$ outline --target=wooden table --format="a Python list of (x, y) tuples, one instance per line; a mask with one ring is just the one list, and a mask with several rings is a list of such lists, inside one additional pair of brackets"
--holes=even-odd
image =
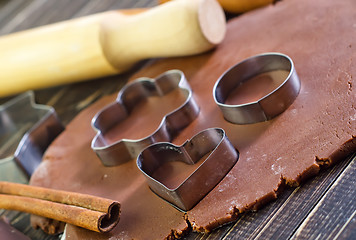
[[(310, 180), (300, 187), (293, 189), (286, 189), (277, 200), (272, 202), (257, 212), (252, 212), (241, 215), (236, 222), (226, 225), (209, 234), (191, 233), (183, 239), (303, 239), (356, 239), (356, 164), (355, 155), (333, 167), (323, 171), (316, 177)], [(113, 9), (147, 7), (157, 5), (157, 1), (149, 0), (140, 0), (136, 1), (126, 0), (103, 0), (99, 1), (91, 0), (63, 0), (59, 1), (51, 0), (0, 0), (0, 35), (23, 30), (43, 25)], [(54, 107), (63, 123), (67, 124), (76, 114), (102, 96), (118, 91), (138, 68), (121, 75), (99, 79), (87, 82), (74, 84), (35, 91), (36, 102)], [(41, 231), (32, 229), (29, 225), (29, 214), (6, 211), (0, 211), (0, 215), (6, 215), (11, 221), (12, 225), (33, 239), (59, 239), (60, 236), (48, 236)], [(0, 98), (0, 105), (11, 98)]]

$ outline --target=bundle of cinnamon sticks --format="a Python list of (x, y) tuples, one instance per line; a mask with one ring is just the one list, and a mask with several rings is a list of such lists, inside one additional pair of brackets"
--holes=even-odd
[(25, 212), (67, 223), (98, 232), (107, 232), (113, 229), (119, 221), (121, 208), (120, 203), (112, 200), (89, 195), (50, 189), (8, 182), (4, 182), (0, 181), (0, 208)]

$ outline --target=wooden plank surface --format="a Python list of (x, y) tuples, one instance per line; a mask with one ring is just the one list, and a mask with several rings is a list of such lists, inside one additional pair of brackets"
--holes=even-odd
[[(292, 239), (319, 239), (350, 238), (355, 237), (356, 229), (356, 204), (355, 206), (356, 198), (355, 192), (356, 174), (356, 162), (352, 160), (347, 167), (335, 180), (329, 188), (323, 191), (325, 193), (319, 201), (315, 201), (316, 204), (292, 236)], [(330, 216), (338, 221), (329, 221)]]
[[(223, 226), (209, 234), (191, 233), (183, 239), (281, 239), (356, 239), (356, 193), (355, 188), (356, 178), (355, 155), (329, 169), (323, 171), (316, 177), (308, 181), (300, 187), (293, 189), (288, 188), (280, 195), (278, 199), (256, 212), (252, 212), (240, 215), (236, 222)], [(6, 34), (73, 18), (113, 9), (150, 7), (156, 5), (156, 1), (150, 0), (134, 1), (128, 0), (118, 1), (114, 0), (92, 1), (78, 0), (74, 1), (66, 0), (59, 1), (51, 0), (33, 0), (29, 1), (15, 0), (0, 0), (0, 35)], [(65, 125), (80, 111), (102, 96), (116, 92), (125, 84), (127, 80), (140, 66), (124, 74), (95, 80), (88, 82), (73, 84), (36, 91), (36, 102), (53, 106)], [(0, 210), (0, 215), (6, 215), (11, 221), (12, 225), (33, 239), (59, 239), (60, 236), (48, 236), (41, 231), (32, 229), (29, 224), (29, 215), (12, 211)], [(5, 102), (10, 98), (0, 98), (0, 104)]]

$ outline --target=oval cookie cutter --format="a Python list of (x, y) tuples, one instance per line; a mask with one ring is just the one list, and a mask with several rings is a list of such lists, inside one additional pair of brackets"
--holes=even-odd
[[(251, 57), (235, 65), (222, 74), (222, 75), (214, 85), (213, 94), (215, 102), (221, 110), (225, 119), (231, 123), (240, 124), (248, 124), (267, 121), (277, 116), (287, 109), (293, 102), (299, 93), (301, 86), (301, 84), (294, 67), (294, 64), (291, 58), (286, 55), (279, 53), (265, 53)], [(289, 73), (285, 80), (276, 88), (271, 92), (261, 98), (257, 101), (241, 104), (234, 105), (226, 104), (225, 102), (232, 90), (236, 88), (241, 84), (258, 75), (273, 71), (275, 70), (284, 70), (289, 72)]]
[[(177, 146), (167, 142), (157, 143), (150, 146), (141, 152), (137, 159), (137, 165), (146, 178), (148, 184), (153, 192), (179, 209), (183, 211), (187, 211), (191, 209), (222, 180), (239, 159), (239, 153), (230, 142), (223, 129), (219, 128), (211, 128), (200, 132), (194, 136), (191, 140), (186, 141), (183, 145)], [(164, 180), (154, 175), (164, 164), (172, 162), (182, 162), (191, 165), (195, 164), (200, 161), (204, 161), (197, 168), (176, 187), (169, 186)], [(175, 177), (171, 173), (169, 177)]]
[[(126, 162), (137, 157), (144, 148), (156, 142), (163, 142), (170, 141), (175, 137), (177, 133), (191, 123), (198, 115), (200, 110), (193, 97), (192, 91), (183, 73), (178, 70), (170, 70), (153, 79), (149, 78), (140, 78), (125, 86), (119, 93), (115, 102), (107, 106), (102, 110), (96, 114), (92, 120), (92, 126), (97, 132), (96, 136), (93, 138), (91, 146), (105, 166), (115, 166)], [(113, 127), (129, 116), (130, 112), (134, 109), (137, 104), (151, 96), (162, 96), (178, 88), (181, 90), (186, 98), (185, 102), (178, 108), (164, 116), (158, 128), (149, 136), (137, 140), (123, 139), (110, 143), (106, 140), (104, 135)]]

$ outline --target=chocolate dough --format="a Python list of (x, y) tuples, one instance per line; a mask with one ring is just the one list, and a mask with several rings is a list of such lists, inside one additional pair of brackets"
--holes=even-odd
[[(285, 0), (274, 5), (245, 14), (229, 21), (227, 34), (224, 41), (215, 51), (197, 56), (190, 57), (160, 60), (146, 67), (135, 76), (154, 77), (167, 70), (175, 68), (182, 70), (187, 76), (194, 91), (194, 96), (201, 108), (198, 118), (182, 131), (174, 141), (175, 144), (181, 144), (198, 132), (209, 127), (220, 127), (225, 129), (230, 140), (240, 152), (240, 159), (226, 177), (199, 203), (185, 215), (162, 200), (150, 191), (143, 177), (136, 167), (134, 160), (120, 166), (105, 168), (90, 148), (90, 142), (95, 133), (90, 127), (90, 120), (99, 109), (114, 100), (115, 96), (106, 97), (82, 112), (68, 125), (66, 130), (55, 140), (46, 153), (43, 161), (32, 177), (31, 183), (36, 185), (93, 194), (118, 200), (122, 203), (122, 219), (111, 234), (98, 234), (71, 226), (67, 227), (67, 236), (71, 239), (108, 239), (113, 235), (119, 239), (160, 239), (174, 235), (178, 236), (188, 229), (187, 220), (195, 231), (208, 231), (224, 223), (234, 220), (239, 212), (257, 208), (266, 202), (277, 197), (276, 191), (282, 184), (297, 185), (305, 179), (318, 173), (320, 165), (328, 165), (344, 159), (348, 154), (356, 151), (356, 95), (354, 90), (356, 73), (355, 62), (356, 57), (355, 44), (356, 1), (352, 0)], [(215, 82), (223, 72), (241, 60), (260, 53), (273, 51), (285, 53), (292, 58), (302, 84), (301, 92), (292, 105), (282, 114), (268, 122), (246, 125), (236, 125), (226, 122), (213, 100), (212, 91)], [(137, 126), (136, 131), (145, 128), (151, 124)]]
[(249, 79), (245, 82), (241, 84), (230, 92), (225, 102), (223, 103), (230, 105), (236, 105), (245, 104), (257, 101), (267, 95), (280, 86), (290, 73), (288, 71), (280, 70), (276, 70), (269, 72), (260, 74), (256, 76)]
[[(164, 96), (164, 102), (161, 97), (155, 96), (148, 98), (138, 104), (133, 110), (127, 118), (123, 120), (120, 124), (116, 126), (105, 134), (105, 138), (108, 144), (110, 144), (122, 139), (130, 139), (135, 140), (143, 138), (153, 133), (158, 127), (162, 121), (163, 117), (168, 113), (173, 111), (183, 104), (186, 99), (183, 93), (180, 89), (175, 89)], [(137, 131), (137, 126), (145, 126), (138, 129)], [(150, 121), (149, 125), (145, 124)], [(136, 124), (131, 124), (134, 122)]]

